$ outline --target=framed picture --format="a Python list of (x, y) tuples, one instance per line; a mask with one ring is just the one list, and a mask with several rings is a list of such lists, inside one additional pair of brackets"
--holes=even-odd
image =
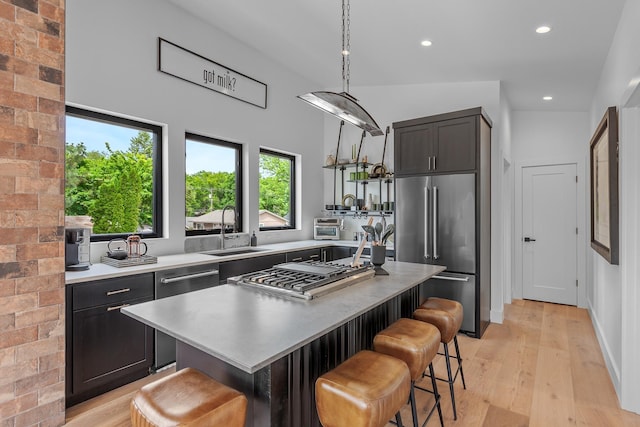
[(590, 141), (591, 210), (591, 247), (602, 256), (611, 264), (618, 264), (619, 246), (619, 211), (618, 188), (618, 120), (616, 107), (609, 107)]

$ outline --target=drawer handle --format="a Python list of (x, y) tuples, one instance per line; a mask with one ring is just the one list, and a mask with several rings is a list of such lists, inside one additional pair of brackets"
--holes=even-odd
[(314, 259), (319, 258), (319, 255), (315, 254), (317, 255), (312, 255), (311, 254), (310, 259)]
[(181, 276), (170, 278), (163, 278), (159, 281), (163, 284), (167, 284), (181, 281), (186, 280), (198, 278), (210, 276), (214, 276), (219, 274), (219, 270), (213, 270), (205, 272), (191, 274), (189, 275)]
[(298, 258), (294, 258), (293, 257), (292, 262), (295, 262), (302, 261), (302, 257), (296, 257)]
[(108, 307), (107, 310), (108, 312), (116, 310), (129, 306), (131, 304), (123, 304), (118, 306), (112, 307)]
[(106, 292), (106, 295), (109, 296), (118, 294), (123, 293), (130, 292), (130, 288), (125, 288), (123, 289), (111, 291)]

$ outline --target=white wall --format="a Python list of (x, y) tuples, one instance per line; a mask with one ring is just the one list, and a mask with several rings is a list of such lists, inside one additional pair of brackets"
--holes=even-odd
[[(622, 407), (640, 413), (640, 403), (637, 398), (640, 388), (640, 375), (636, 367), (640, 352), (636, 343), (640, 326), (635, 312), (639, 303), (636, 290), (638, 276), (635, 270), (640, 253), (633, 241), (638, 241), (637, 223), (638, 209), (633, 202), (638, 200), (637, 183), (638, 154), (633, 158), (623, 156), (625, 152), (637, 153), (638, 131), (625, 132), (638, 126), (638, 114), (629, 114), (625, 111), (620, 111), (620, 155), (619, 173), (621, 205), (620, 220), (620, 234), (623, 243), (620, 249), (620, 266), (611, 265), (594, 251), (589, 251), (588, 261), (591, 284), (589, 295), (589, 304), (594, 325), (614, 384), (621, 400)], [(630, 88), (636, 89), (640, 73), (640, 50), (637, 45), (640, 38), (640, 26), (636, 25), (640, 18), (640, 2), (628, 0), (625, 5), (616, 34), (603, 69), (590, 112), (590, 133), (594, 131), (608, 106), (626, 107)], [(632, 241), (625, 246), (627, 240)], [(631, 121), (626, 123), (623, 118)]]
[(589, 117), (586, 112), (554, 112), (532, 111), (512, 111), (512, 158), (514, 162), (526, 160), (535, 161), (561, 158), (565, 159), (569, 158), (583, 161), (584, 156), (588, 153), (588, 144), (589, 136), (588, 131)]
[[(640, 414), (640, 401), (637, 397), (640, 393), (640, 342), (637, 338), (640, 334), (640, 290), (638, 286), (640, 279), (640, 224), (640, 191), (638, 187), (640, 180), (640, 171), (637, 166), (640, 162), (640, 93), (640, 83), (635, 88), (635, 99), (630, 99), (621, 111), (620, 162), (624, 175), (620, 185), (620, 203), (621, 215), (620, 230), (624, 232), (620, 237), (621, 299), (621, 350), (619, 395), (622, 407)], [(640, 78), (640, 69), (636, 75)]]
[(578, 290), (578, 306), (585, 308), (587, 285), (585, 265), (586, 247), (588, 240), (588, 208), (585, 203), (588, 186), (586, 169), (588, 157), (588, 112), (552, 112), (530, 111), (513, 111), (512, 116), (512, 156), (514, 167), (514, 188), (515, 196), (513, 244), (514, 250), (514, 279), (512, 293), (515, 298), (522, 298), (522, 184), (521, 175), (523, 166), (576, 163), (579, 180), (577, 194), (577, 225), (579, 229), (577, 263), (579, 285)]
[[(323, 160), (323, 115), (316, 110), (303, 104), (296, 96), (314, 88), (310, 82), (267, 59), (258, 52), (164, 1), (152, 0), (118, 0), (102, 1), (68, 0), (66, 6), (66, 97), (68, 103), (122, 114), (166, 125), (164, 189), (165, 193), (165, 238), (148, 241), (150, 254), (157, 255), (182, 252), (185, 240), (184, 223), (184, 135), (186, 131), (244, 144), (245, 231), (258, 230), (258, 147), (263, 146), (301, 155), (302, 193), (299, 230), (258, 233), (259, 243), (312, 238), (312, 218), (321, 208), (323, 202), (318, 195), (322, 194), (321, 167)], [(268, 85), (268, 106), (265, 110), (181, 80), (157, 71), (159, 36)], [(99, 257), (105, 250), (102, 244), (93, 244), (92, 259)]]
[[(357, 98), (362, 106), (371, 114), (383, 131), (394, 122), (482, 106), (493, 121), (492, 136), (492, 274), (491, 319), (495, 322), (503, 322), (503, 284), (502, 252), (503, 228), (499, 219), (502, 208), (502, 153), (504, 149), (501, 137), (509, 135), (508, 107), (502, 105), (504, 98), (501, 92), (501, 84), (497, 81), (442, 83), (376, 87), (351, 86), (351, 94)], [(329, 154), (335, 153), (339, 126), (339, 120), (325, 114), (324, 137), (324, 158)], [(341, 145), (340, 157), (351, 158), (351, 145), (360, 141), (361, 129), (345, 123)], [(371, 138), (368, 134), (363, 145), (362, 153), (368, 155), (369, 162), (378, 163), (382, 156), (384, 136)], [(324, 198), (326, 205), (333, 202), (333, 172), (327, 169), (324, 178)], [(385, 156), (385, 163), (393, 168), (393, 128), (391, 128)], [(350, 237), (352, 231), (358, 230), (362, 221), (346, 221), (349, 232), (344, 235)]]
[(512, 113), (510, 105), (504, 89), (504, 85), (501, 83), (500, 98), (500, 106), (501, 108), (499, 126), (499, 139), (502, 152), (502, 156), (508, 163), (512, 163)]
[(510, 106), (504, 90), (502, 88), (500, 93), (501, 115), (498, 132), (501, 149), (499, 166), (500, 170), (501, 186), (501, 217), (498, 223), (501, 228), (502, 234), (499, 257), (502, 261), (502, 269), (501, 273), (503, 290), (503, 303), (511, 303), (512, 297), (512, 285), (514, 281), (513, 259), (514, 207), (514, 187), (513, 172), (514, 168), (512, 162), (511, 148), (512, 144), (512, 114)]

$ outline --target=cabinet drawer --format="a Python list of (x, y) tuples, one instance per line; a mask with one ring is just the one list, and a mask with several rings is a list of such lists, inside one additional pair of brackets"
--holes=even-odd
[(319, 261), (321, 258), (321, 251), (318, 247), (314, 249), (310, 249), (286, 253), (286, 262), (292, 262), (313, 261)]
[(103, 305), (113, 305), (128, 300), (148, 297), (153, 298), (153, 273), (147, 273), (145, 274), (108, 279), (73, 285), (73, 310), (78, 310)]

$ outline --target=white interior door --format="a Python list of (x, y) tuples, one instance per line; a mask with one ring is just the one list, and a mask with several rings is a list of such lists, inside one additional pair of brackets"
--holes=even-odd
[(572, 305), (577, 305), (577, 177), (575, 164), (559, 165), (524, 167), (522, 171), (523, 199), (522, 214), (523, 236), (522, 234), (523, 298)]

